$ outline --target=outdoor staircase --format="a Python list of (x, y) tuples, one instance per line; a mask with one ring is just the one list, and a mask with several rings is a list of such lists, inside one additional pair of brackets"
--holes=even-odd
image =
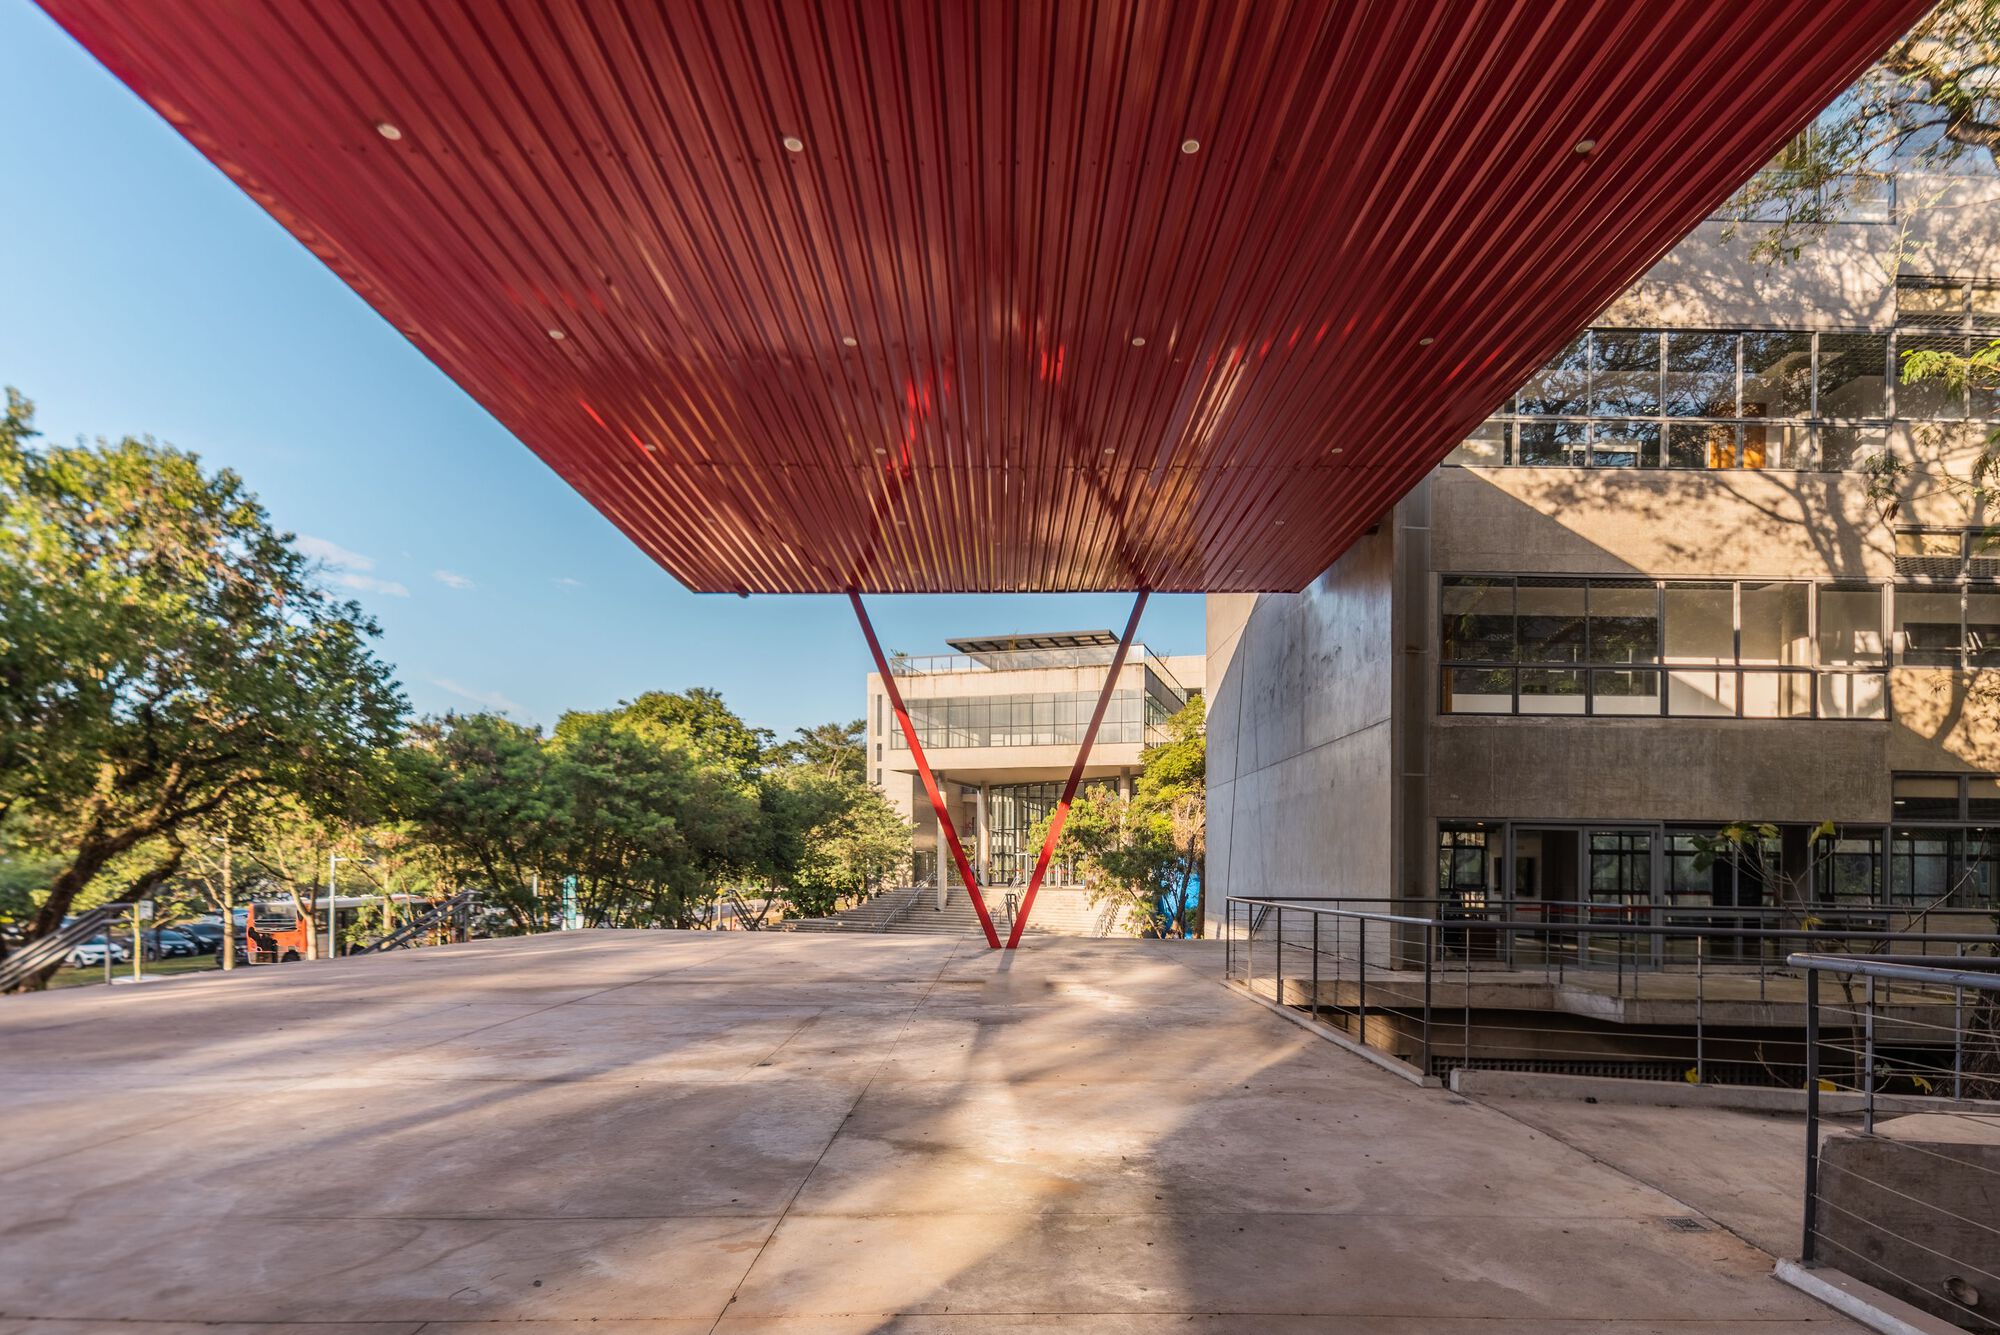
[(379, 953), (410, 945), (414, 941), (444, 925), (461, 910), (470, 910), (478, 891), (467, 889), (433, 906), (426, 912), (400, 927), (362, 946), (355, 954)]
[(52, 934), (31, 943), (0, 960), (0, 992), (9, 991), (52, 963), (66, 958), (76, 946), (101, 934), (108, 936), (111, 924), (134, 908), (132, 904), (120, 902), (101, 906), (84, 912)]

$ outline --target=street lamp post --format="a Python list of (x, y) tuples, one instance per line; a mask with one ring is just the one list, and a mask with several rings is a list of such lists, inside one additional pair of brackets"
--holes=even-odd
[(332, 959), (337, 957), (336, 866), (339, 862), (353, 862), (367, 865), (372, 861), (366, 858), (344, 857), (329, 853), (328, 900), (326, 911), (326, 937), (324, 949), (324, 958)]
[(223, 931), (220, 949), (220, 963), (223, 970), (232, 970), (235, 966), (235, 942), (231, 877), (231, 853), (229, 836), (225, 833), (221, 836), (210, 836), (210, 841), (222, 845), (221, 873), (222, 877), (221, 900), (221, 915)]

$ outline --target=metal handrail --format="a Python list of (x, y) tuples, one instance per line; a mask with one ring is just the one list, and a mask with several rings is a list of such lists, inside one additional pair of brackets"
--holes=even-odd
[(10, 991), (44, 968), (68, 956), (76, 946), (100, 934), (106, 935), (108, 953), (110, 946), (109, 925), (134, 908), (131, 902), (116, 902), (87, 910), (49, 935), (28, 943), (0, 961), (0, 992)]

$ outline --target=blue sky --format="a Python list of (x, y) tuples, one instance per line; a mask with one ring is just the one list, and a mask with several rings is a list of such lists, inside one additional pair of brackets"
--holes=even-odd
[[(299, 533), (385, 628), (381, 645), (419, 713), (494, 707), (545, 726), (564, 710), (603, 707), (644, 690), (715, 686), (752, 723), (779, 731), (860, 713), (867, 652), (844, 599), (694, 596), (646, 558), (27, 0), (0, 0), (0, 49), (9, 55), (0, 90), (0, 172), (9, 200), (0, 211), (0, 378), (37, 401), (39, 427), (52, 438), (149, 434), (239, 471), (283, 527)], [(870, 607), (886, 647), (932, 653), (948, 635), (1123, 626), (1126, 596), (874, 598)], [(1203, 602), (1194, 596), (1154, 598), (1140, 635), (1158, 653), (1202, 652)]]

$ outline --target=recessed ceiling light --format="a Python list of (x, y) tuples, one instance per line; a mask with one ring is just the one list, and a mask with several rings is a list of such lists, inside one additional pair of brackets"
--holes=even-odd
[(1134, 337), (1131, 341), (1133, 347), (1144, 347), (1146, 342), (1145, 337)]
[(887, 454), (886, 448), (877, 446), (879, 447), (874, 447), (873, 452), (878, 456)]
[(803, 153), (805, 146), (803, 140), (796, 136), (786, 135), (781, 141), (784, 148), (793, 153)]
[(1199, 151), (1200, 147), (1199, 141), (1191, 138), (1182, 142), (1180, 149), (1183, 154), (1191, 155)]
[(1284, 519), (1280, 518), (1273, 521), (1275, 526), (1283, 526), (1286, 522)]
[(1433, 337), (1427, 336), (1418, 340), (1419, 346), (1431, 346), (1435, 341)]
[(386, 140), (394, 142), (403, 139), (403, 132), (398, 126), (386, 121), (380, 121), (375, 124), (374, 128), (379, 135)]
[(842, 339), (843, 345), (850, 348), (858, 347), (858, 339), (852, 336), (847, 336)]
[(1578, 140), (1573, 150), (1579, 155), (1587, 155), (1593, 152), (1597, 146), (1597, 141), (1589, 138)]
[(1336, 454), (1343, 453), (1343, 447), (1332, 447), (1329, 453)]
[(547, 332), (548, 337), (553, 340), (560, 341), (566, 338), (566, 334), (563, 330), (551, 328)]

